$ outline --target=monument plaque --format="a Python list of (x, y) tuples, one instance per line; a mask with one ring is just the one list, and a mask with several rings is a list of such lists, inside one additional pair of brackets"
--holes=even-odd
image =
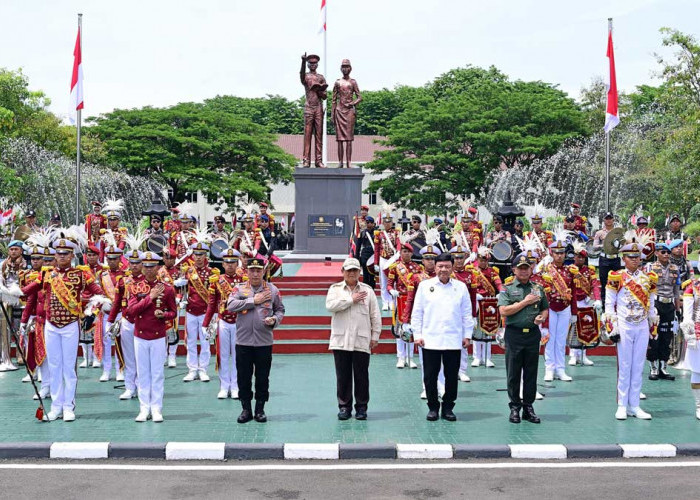
[(340, 237), (349, 238), (348, 225), (348, 215), (309, 215), (308, 218), (309, 234), (309, 238), (327, 238)]

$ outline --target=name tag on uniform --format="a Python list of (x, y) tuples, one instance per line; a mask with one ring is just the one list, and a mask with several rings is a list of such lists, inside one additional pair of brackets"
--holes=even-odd
[(511, 295), (515, 297), (521, 297), (522, 295), (522, 291), (520, 290), (513, 290), (512, 292), (511, 290)]

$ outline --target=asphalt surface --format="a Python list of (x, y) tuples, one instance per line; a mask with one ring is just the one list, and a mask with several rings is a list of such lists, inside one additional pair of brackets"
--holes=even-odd
[[(617, 500), (637, 498), (691, 498), (697, 495), (700, 467), (682, 467), (679, 460), (664, 459), (663, 462), (636, 460), (600, 462), (560, 461), (544, 463), (542, 467), (515, 468), (519, 461), (478, 462), (449, 461), (444, 466), (459, 464), (485, 464), (489, 468), (471, 469), (422, 468), (420, 463), (401, 461), (353, 462), (344, 460), (341, 465), (362, 466), (362, 470), (312, 470), (302, 468), (297, 470), (271, 470), (265, 467), (339, 465), (339, 462), (267, 462), (166, 463), (162, 461), (126, 461), (90, 462), (24, 461), (0, 462), (0, 489), (4, 498), (29, 498), (74, 499), (78, 498), (117, 499), (185, 499), (189, 498), (282, 499), (287, 500), (308, 499), (359, 498), (384, 499), (402, 498), (413, 499), (493, 498), (584, 499), (613, 497)], [(48, 464), (53, 467), (66, 464), (78, 466), (99, 464), (140, 467), (161, 466), (167, 470), (66, 470), (8, 469), (4, 467), (10, 464)], [(188, 466), (204, 467), (256, 466), (259, 470), (182, 470)], [(412, 470), (378, 470), (379, 466), (410, 464)], [(549, 468), (553, 462), (557, 466), (564, 464), (584, 464), (576, 468)], [(664, 463), (666, 467), (639, 467), (639, 465)], [(429, 462), (428, 467), (440, 466), (440, 462)]]

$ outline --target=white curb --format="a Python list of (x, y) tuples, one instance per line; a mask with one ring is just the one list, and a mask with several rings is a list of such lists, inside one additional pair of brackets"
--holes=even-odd
[(513, 445), (509, 445), (511, 452), (511, 458), (534, 459), (567, 459), (567, 451), (565, 445), (555, 444), (548, 445), (530, 444), (517, 444)]
[(670, 444), (619, 444), (623, 450), (623, 458), (668, 457), (676, 457), (676, 447)]
[(225, 452), (225, 443), (209, 442), (167, 442), (165, 452), (166, 460), (224, 460)]
[(109, 442), (53, 442), (50, 448), (50, 458), (79, 459), (95, 459), (108, 458), (108, 454)]
[(339, 459), (339, 443), (286, 443), (284, 446), (284, 459), (310, 459), (333, 460)]
[(453, 450), (452, 445), (446, 444), (397, 444), (397, 458), (402, 459), (449, 459), (453, 458)]

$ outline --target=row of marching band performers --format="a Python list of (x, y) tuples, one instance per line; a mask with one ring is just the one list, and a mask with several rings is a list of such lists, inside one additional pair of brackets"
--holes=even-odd
[[(160, 254), (143, 248), (148, 234), (131, 234), (119, 227), (120, 240), (110, 228), (102, 231), (99, 241), (92, 243), (83, 227), (36, 229), (24, 241), (14, 240), (9, 244), (8, 257), (2, 264), (4, 270), (11, 265), (16, 267), (16, 280), (2, 279), (0, 292), (5, 300), (14, 299), (17, 306), (23, 304), (19, 331), (27, 369), (42, 384), (34, 399), (52, 398), (51, 411), (44, 415), (45, 419), (75, 420), (76, 362), (80, 343), (85, 357), (82, 366), (102, 367), (101, 382), (109, 381), (114, 376), (126, 386), (119, 399), (128, 400), (138, 396), (142, 408), (136, 421), (162, 421), (164, 366), (175, 367), (177, 345), (183, 336), (187, 349), (187, 374), (182, 381), (209, 381), (210, 342), (215, 339), (220, 387), (218, 398), (239, 398), (235, 357), (236, 339), (236, 314), (226, 310), (226, 302), (237, 285), (247, 281), (250, 262), (264, 263), (266, 275), (274, 274), (274, 263), (260, 257), (255, 242), (260, 232), (253, 228), (254, 218), (250, 211), (243, 219), (246, 229), (230, 241), (231, 246), (220, 251), (223, 271), (209, 266), (211, 235), (207, 231), (187, 230), (188, 250), (178, 259), (176, 249), (166, 247)], [(82, 253), (86, 264), (74, 265)], [(108, 217), (121, 215), (115, 210), (109, 210)], [(25, 269), (23, 250), (30, 263)], [(28, 374), (24, 382), (33, 382)]]
[[(535, 267), (532, 281), (544, 287), (549, 305), (549, 317), (541, 329), (545, 348), (545, 380), (573, 381), (566, 371), (566, 348), (570, 354), (568, 365), (594, 365), (585, 352), (603, 342), (607, 344), (617, 343), (620, 372), (618, 399), (623, 411), (618, 412), (618, 419), (630, 413), (640, 418), (650, 418), (640, 407), (641, 379), (645, 357), (650, 363), (649, 380), (675, 380), (667, 368), (672, 342), (682, 344), (686, 364), (693, 372), (691, 382), (700, 419), (700, 354), (697, 347), (700, 331), (693, 326), (700, 320), (700, 287), (695, 280), (692, 266), (683, 255), (684, 237), (656, 243), (644, 226), (649, 222), (642, 217), (637, 228), (626, 232), (614, 228), (615, 215), (606, 212), (603, 227), (591, 238), (581, 238), (581, 232), (573, 229), (574, 217), (568, 215), (569, 229), (562, 225), (554, 231), (542, 230), (542, 216), (532, 216), (533, 230), (514, 238), (519, 252), (526, 252)], [(448, 249), (437, 225), (429, 229), (421, 228), (421, 218), (415, 216), (411, 230), (400, 232), (393, 226), (394, 218), (389, 210), (380, 214), (384, 228), (376, 230), (372, 216), (363, 214), (365, 226), (355, 244), (355, 252), (371, 282), (371, 262), (376, 263), (384, 309), (391, 309), (397, 346), (397, 368), (416, 368), (410, 325), (415, 290), (421, 281), (435, 276), (435, 257), (447, 250), (454, 256), (453, 277), (466, 284), (470, 294), (475, 322), (473, 360), (469, 363), (467, 348), (463, 349), (459, 372), (459, 380), (469, 383), (468, 367), (493, 367), (491, 344), (502, 341), (503, 332), (497, 297), (514, 278), (509, 276), (502, 280), (499, 266), (494, 266), (493, 246), (511, 235), (502, 229), (502, 221), (494, 216), (494, 230), (485, 237), (473, 210), (462, 213), (461, 224), (452, 234)], [(416, 236), (419, 232), (424, 243), (420, 248), (421, 263), (415, 262)], [(599, 256), (599, 274), (589, 262), (589, 251)], [(677, 235), (680, 217), (674, 215), (671, 225)], [(635, 329), (647, 324), (645, 338)], [(374, 237), (364, 246), (361, 238), (369, 240), (368, 233)]]

